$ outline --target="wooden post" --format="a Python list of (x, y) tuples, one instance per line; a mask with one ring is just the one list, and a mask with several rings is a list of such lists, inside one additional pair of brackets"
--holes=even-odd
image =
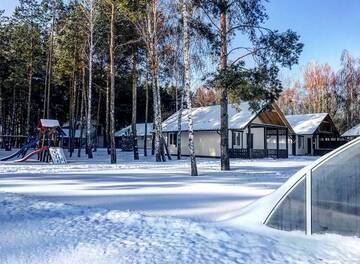
[(286, 127), (285, 131), (286, 129), (286, 156), (288, 159), (288, 152), (289, 148), (288, 143), (288, 130)]
[(268, 157), (267, 144), (267, 127), (264, 127), (264, 147), (265, 157)]
[(276, 151), (277, 159), (279, 159), (279, 128), (276, 128), (276, 147), (277, 153)]
[(247, 146), (248, 158), (250, 159), (252, 158), (251, 143), (251, 128), (249, 124), (248, 128), (247, 139)]

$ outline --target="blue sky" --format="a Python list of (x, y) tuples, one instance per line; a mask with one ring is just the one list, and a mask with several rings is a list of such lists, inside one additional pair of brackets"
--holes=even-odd
[[(360, 0), (270, 0), (266, 5), (268, 10), (269, 18), (266, 26), (283, 31), (289, 28), (295, 31), (301, 36), (301, 40), (305, 45), (299, 64), (290, 71), (284, 69), (282, 72), (283, 77), (300, 78), (302, 69), (308, 61), (315, 60), (321, 63), (329, 63), (336, 71), (340, 66), (340, 57), (343, 50), (346, 49), (356, 57), (360, 57)], [(0, 5), (0, 9), (5, 9), (7, 14), (12, 12), (17, 2), (16, 0), (1, 0)], [(237, 38), (234, 46), (241, 45), (241, 39)]]

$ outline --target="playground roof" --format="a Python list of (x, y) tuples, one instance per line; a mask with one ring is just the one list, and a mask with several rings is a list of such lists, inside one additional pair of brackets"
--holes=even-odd
[(38, 127), (41, 128), (51, 128), (60, 127), (59, 121), (54, 119), (40, 119), (40, 121)]

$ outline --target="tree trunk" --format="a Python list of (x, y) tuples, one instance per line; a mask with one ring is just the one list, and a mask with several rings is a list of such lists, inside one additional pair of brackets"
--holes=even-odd
[(194, 143), (193, 125), (192, 116), (192, 109), (190, 93), (190, 39), (189, 20), (191, 19), (190, 8), (188, 0), (183, 0), (183, 26), (184, 34), (183, 32), (184, 44), (184, 51), (183, 49), (184, 57), (184, 77), (185, 81), (184, 90), (187, 104), (188, 114), (188, 119), (189, 141), (189, 149), (191, 165), (191, 176), (196, 176), (198, 175), (195, 152)]
[[(228, 143), (228, 102), (227, 87), (223, 87), (221, 91), (220, 108), (221, 108), (220, 112), (221, 126), (220, 130), (221, 142), (221, 170), (230, 170), (230, 165)], [(227, 9), (226, 11), (227, 1), (225, 0), (221, 0), (223, 6), (220, 12), (221, 47), (220, 60), (220, 70), (225, 70), (227, 67)]]
[(137, 119), (137, 84), (136, 63), (136, 56), (135, 51), (133, 57), (132, 76), (132, 124), (131, 128), (132, 132), (132, 139), (134, 156), (134, 160), (139, 160), (138, 146), (137, 137), (136, 125)]
[(105, 128), (105, 137), (107, 152), (109, 156), (110, 154), (110, 138), (109, 125), (110, 107), (110, 87), (109, 82), (110, 76), (109, 69), (107, 69), (106, 88), (106, 109)]
[[(30, 133), (30, 123), (31, 107), (32, 89), (33, 68), (33, 53), (34, 43), (33, 32), (31, 32), (31, 42), (30, 60), (28, 78), (28, 89), (27, 106), (26, 125), (26, 133), (29, 137)], [(31, 28), (31, 31), (33, 30), (32, 26)]]
[(180, 93), (180, 100), (178, 112), (177, 119), (177, 140), (176, 144), (177, 148), (177, 159), (180, 160), (181, 158), (181, 135), (182, 129), (181, 125), (182, 121), (182, 115), (184, 102), (184, 91), (179, 91)]
[(30, 123), (31, 107), (32, 89), (33, 68), (32, 62), (30, 64), (28, 78), (28, 91), (27, 104), (27, 108), (26, 125), (26, 133), (29, 137), (30, 133)]
[(148, 117), (149, 99), (149, 85), (148, 81), (149, 77), (148, 64), (146, 66), (146, 70), (145, 79), (146, 77), (145, 84), (145, 101), (146, 99), (145, 106), (145, 124), (144, 141), (144, 155), (146, 158), (147, 154), (147, 142), (148, 128)]
[(69, 137), (69, 148), (70, 156), (71, 158), (74, 151), (74, 139), (76, 128), (75, 114), (76, 96), (77, 83), (76, 72), (76, 67), (77, 63), (76, 56), (77, 51), (75, 46), (74, 54), (73, 67), (73, 84), (71, 88), (70, 89), (70, 97), (69, 104), (70, 102), (69, 109)]
[(152, 71), (152, 80), (153, 96), (154, 116), (155, 138), (155, 156), (157, 162), (165, 161), (165, 155), (163, 150), (164, 146), (161, 139), (162, 135), (161, 123), (162, 121), (161, 112), (161, 108), (160, 89), (158, 83), (158, 67), (157, 44), (157, 0), (151, 0), (151, 14), (149, 17), (149, 31), (152, 35), (152, 39), (150, 45), (150, 56)]
[(99, 87), (99, 92), (98, 97), (99, 95), (97, 108), (96, 121), (96, 129), (95, 133), (96, 137), (95, 143), (95, 147), (94, 151), (98, 151), (97, 150), (99, 143), (99, 139), (98, 132), (100, 128), (100, 114), (102, 99), (102, 92), (100, 88)]
[(51, 90), (52, 72), (52, 63), (53, 59), (54, 41), (54, 36), (55, 18), (55, 11), (53, 11), (52, 25), (51, 28), (51, 38), (50, 45), (49, 58), (48, 71), (48, 75), (47, 82), (48, 80), (47, 89), (46, 96), (47, 94), (46, 103), (46, 118), (50, 118), (50, 100)]
[(87, 117), (87, 150), (88, 158), (92, 159), (93, 158), (92, 149), (92, 136), (91, 138), (92, 118), (92, 71), (93, 65), (94, 43), (94, 13), (93, 0), (90, 0), (90, 6), (89, 21), (90, 25), (89, 54), (89, 63), (88, 67), (89, 72), (88, 89)]
[(114, 4), (111, 4), (111, 8), (110, 41), (110, 45), (109, 49), (110, 57), (110, 127), (111, 155), (111, 163), (114, 164), (117, 162), (116, 154), (115, 135), (115, 83), (114, 62), (114, 28), (115, 12), (115, 8)]
[(81, 151), (83, 140), (83, 129), (84, 125), (83, 124), (84, 116), (84, 112), (85, 106), (84, 108), (85, 100), (85, 91), (86, 87), (85, 82), (85, 68), (83, 68), (82, 73), (82, 89), (81, 96), (80, 113), (80, 136), (79, 140), (78, 157), (82, 156), (81, 155)]
[(47, 98), (47, 93), (48, 87), (47, 89), (48, 84), (49, 72), (49, 68), (50, 52), (47, 54), (46, 65), (45, 81), (44, 85), (43, 102), (43, 118), (46, 118), (46, 114)]

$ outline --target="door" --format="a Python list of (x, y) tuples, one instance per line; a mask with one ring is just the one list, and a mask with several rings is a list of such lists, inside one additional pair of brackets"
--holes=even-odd
[(311, 154), (312, 143), (312, 139), (310, 138), (308, 138), (307, 141), (307, 147), (308, 151), (307, 149), (307, 154)]

